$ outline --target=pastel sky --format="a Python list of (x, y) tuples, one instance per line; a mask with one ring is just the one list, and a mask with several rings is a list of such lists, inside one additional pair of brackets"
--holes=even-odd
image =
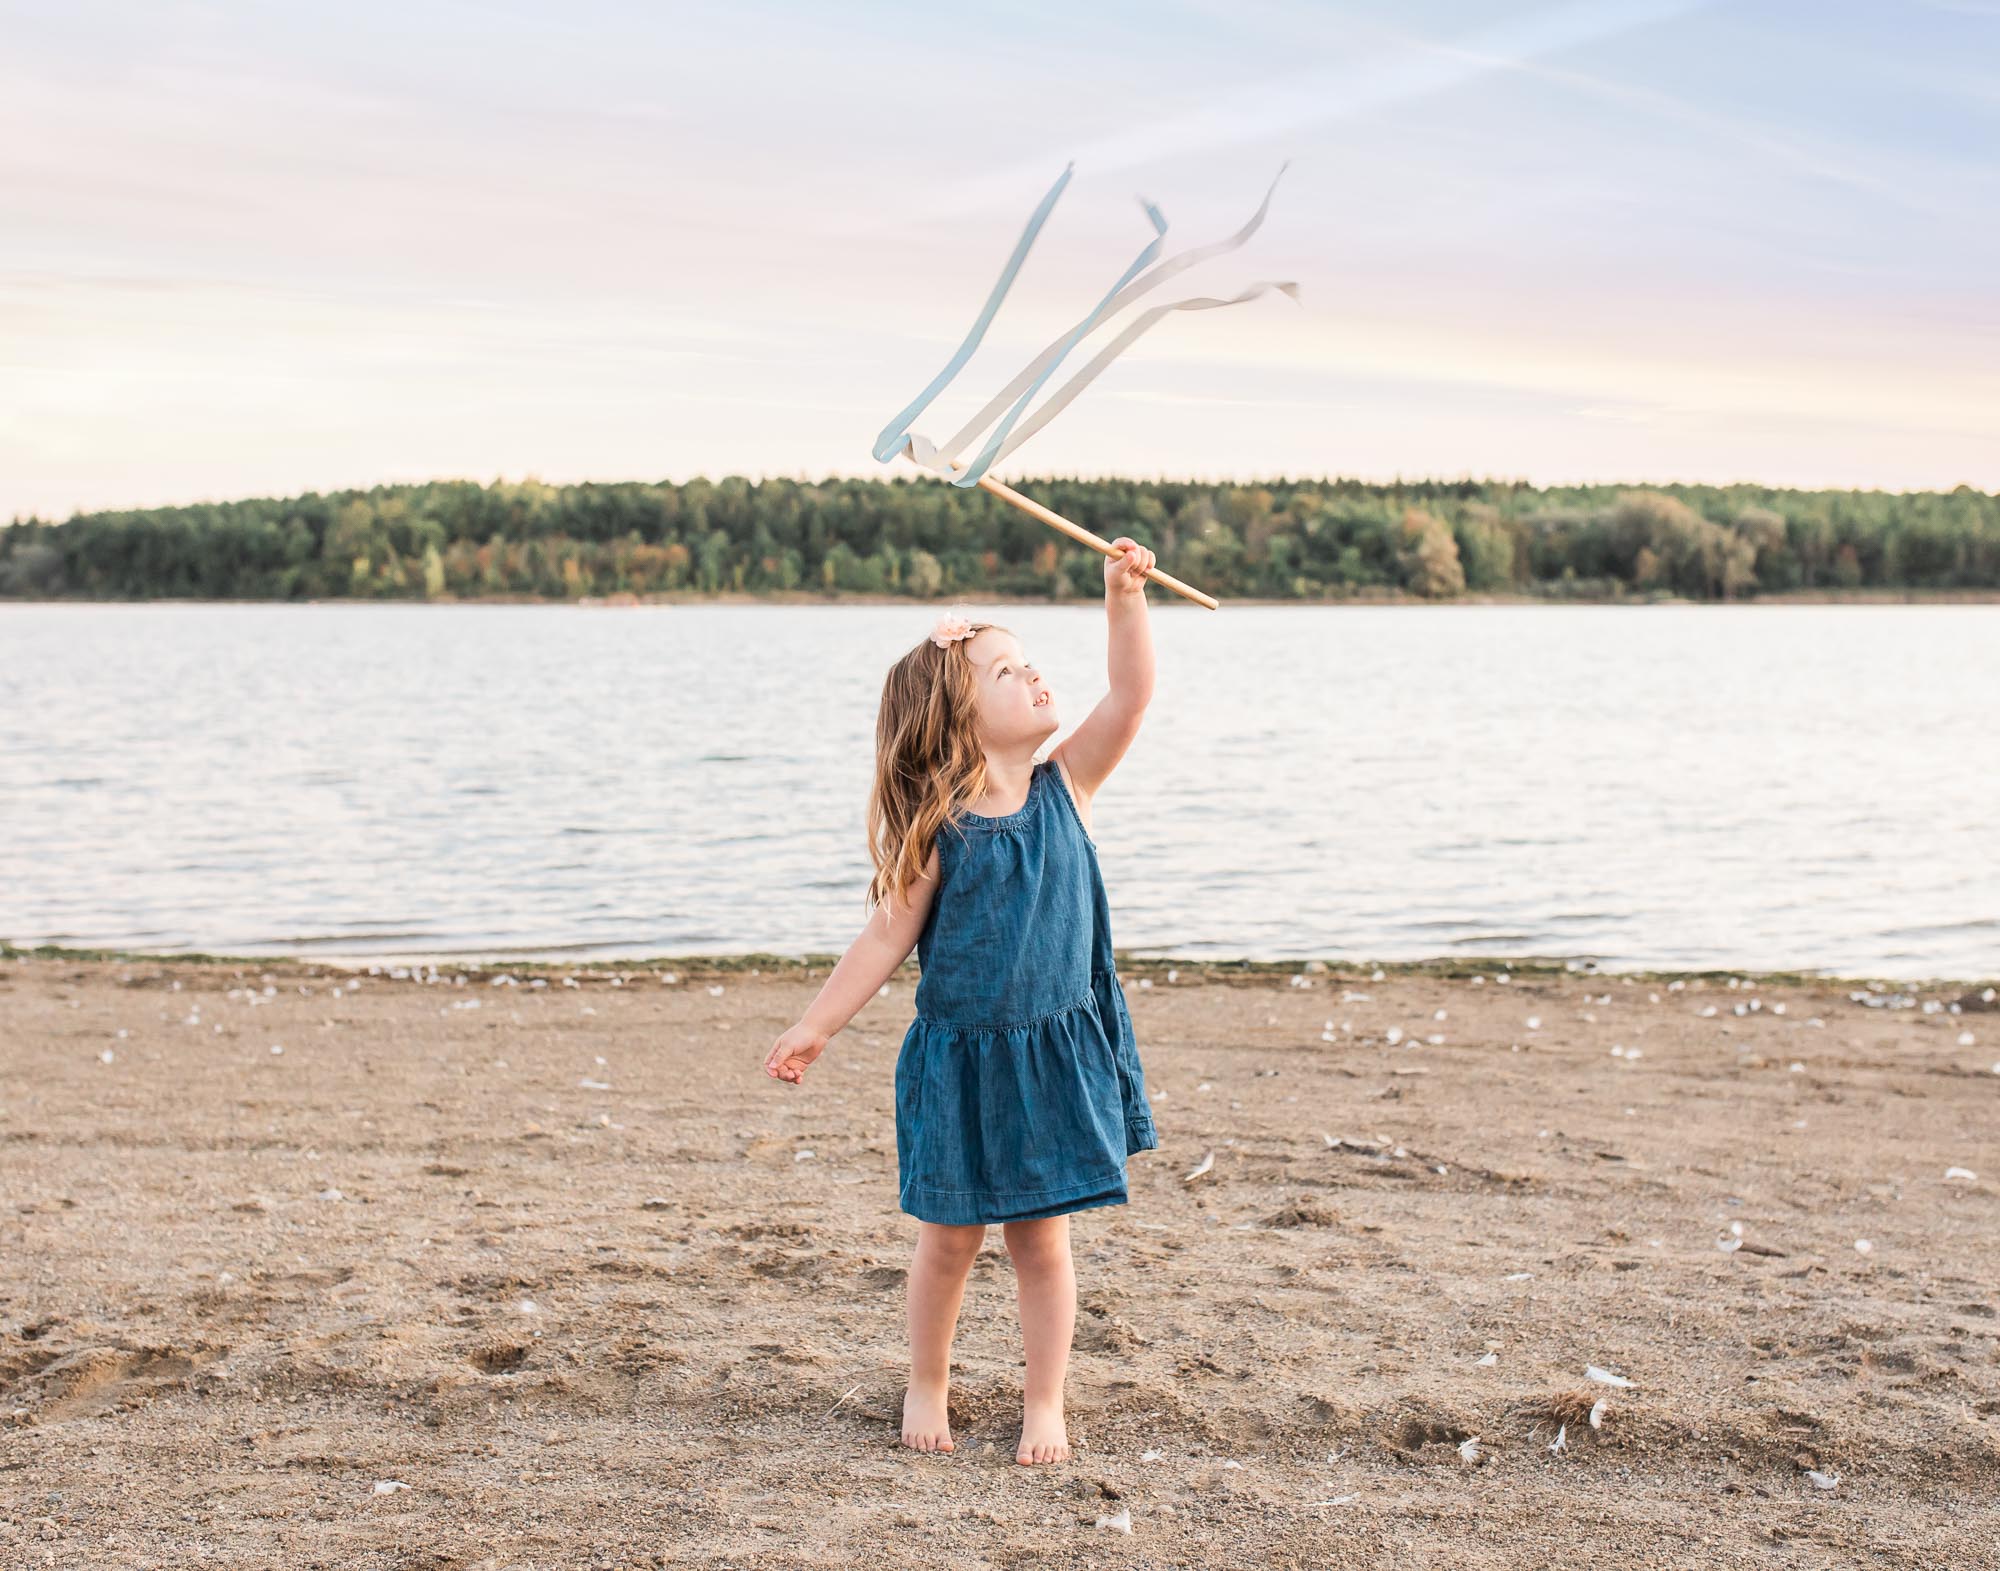
[(917, 428), (940, 440), (1102, 295), (1151, 234), (1136, 197), (1160, 204), (1168, 254), (1236, 230), (1290, 158), (1262, 232), (1148, 299), (1295, 279), (1302, 295), (1169, 317), (995, 474), (1494, 478), (2000, 490), (2000, 0), (1594, 0), (1065, 0), (998, 6), (658, 0), (348, 0), (341, 5), (0, 2), (0, 519), (449, 477), (578, 480), (891, 473), (869, 455), (877, 430), (937, 372), (970, 324), (1035, 203), (1069, 160), (1077, 170), (979, 354)]

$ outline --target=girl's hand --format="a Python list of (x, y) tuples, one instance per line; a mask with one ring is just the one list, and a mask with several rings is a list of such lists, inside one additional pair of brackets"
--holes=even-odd
[(768, 1055), (764, 1066), (769, 1076), (797, 1084), (802, 1082), (803, 1073), (822, 1053), (829, 1040), (828, 1036), (799, 1023), (794, 1025), (779, 1037)]
[(1147, 580), (1145, 574), (1157, 564), (1155, 554), (1129, 537), (1121, 536), (1110, 543), (1126, 549), (1120, 557), (1105, 557), (1104, 579), (1107, 596), (1143, 594)]

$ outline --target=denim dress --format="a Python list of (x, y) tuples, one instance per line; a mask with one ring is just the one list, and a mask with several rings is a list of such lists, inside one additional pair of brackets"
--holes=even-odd
[(1106, 895), (1093, 843), (1054, 760), (1035, 765), (1023, 807), (1001, 817), (963, 813), (938, 834), (939, 883), (917, 945), (921, 980), (894, 1074), (901, 1209), (922, 1220), (963, 1226), (1039, 1218), (1127, 1201), (1126, 1158), (1158, 1144), (1125, 997), (1114, 964)]

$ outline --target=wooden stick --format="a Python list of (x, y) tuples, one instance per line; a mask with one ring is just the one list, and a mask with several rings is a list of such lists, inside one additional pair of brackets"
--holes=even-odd
[[(980, 478), (976, 486), (1006, 501), (1038, 520), (1109, 557), (1118, 558), (1125, 554), (1123, 550), (989, 476)], [(1165, 588), (1211, 610), (1219, 609), (1218, 600), (1153, 567), (1144, 575)], [(906, 445), (902, 456), (911, 457)]]

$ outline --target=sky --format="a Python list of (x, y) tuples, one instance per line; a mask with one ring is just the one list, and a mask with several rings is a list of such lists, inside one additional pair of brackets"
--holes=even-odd
[[(1165, 255), (1235, 232), (1286, 165), (1260, 232), (1162, 287), (1144, 303), (1291, 280), (1300, 295), (1168, 316), (994, 473), (1220, 480), (1319, 476), (2000, 490), (2000, 0), (1365, 0), (1121, 0), (993, 5), (350, 0), (344, 5), (0, 2), (0, 520), (448, 478), (578, 481), (903, 474), (871, 457), (877, 433), (941, 369), (971, 325), (1033, 208), (1068, 163), (1075, 171), (977, 354), (914, 428), (939, 442), (1099, 300), (1152, 235), (1142, 201), (1166, 217)], [(1064, 363), (1078, 366), (1129, 318), (1118, 316)]]

